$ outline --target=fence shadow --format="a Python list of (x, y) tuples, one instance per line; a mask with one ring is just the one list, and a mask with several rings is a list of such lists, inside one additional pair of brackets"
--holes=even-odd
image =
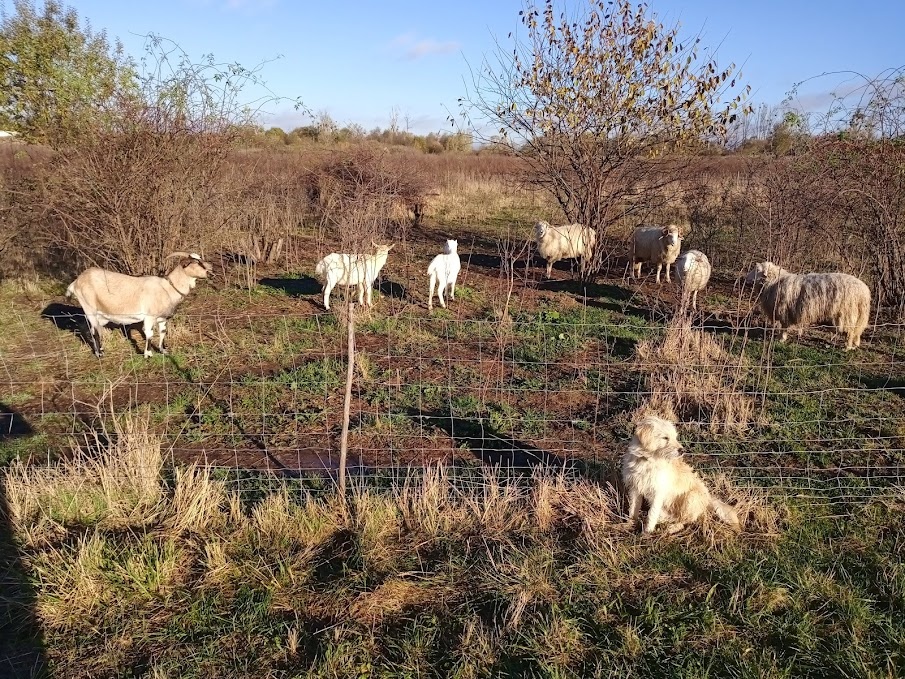
[[(0, 474), (0, 677), (36, 677), (46, 675), (46, 656), (43, 637), (36, 615), (36, 595), (27, 578), (21, 556), (15, 542), (3, 478)], [(34, 433), (30, 424), (17, 412), (4, 404), (0, 403), (0, 450), (9, 442), (15, 439), (29, 436)]]

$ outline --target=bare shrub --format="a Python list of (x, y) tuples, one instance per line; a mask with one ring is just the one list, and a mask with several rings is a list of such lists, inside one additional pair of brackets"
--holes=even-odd
[(708, 426), (711, 432), (743, 432), (754, 418), (755, 402), (744, 390), (749, 369), (742, 353), (732, 354), (714, 335), (693, 328), (688, 313), (677, 313), (667, 326), (662, 338), (642, 341), (636, 347), (636, 366), (648, 374), (647, 389), (650, 395), (638, 414), (656, 413), (668, 419), (691, 421)]

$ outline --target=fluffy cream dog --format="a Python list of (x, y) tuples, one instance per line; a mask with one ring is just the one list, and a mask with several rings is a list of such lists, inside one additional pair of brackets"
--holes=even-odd
[(739, 527), (739, 519), (734, 509), (712, 496), (703, 482), (695, 473), (691, 467), (680, 458), (682, 447), (678, 440), (675, 426), (667, 420), (649, 415), (638, 423), (622, 461), (622, 478), (628, 494), (630, 521), (637, 522), (643, 500), (647, 501), (649, 509), (643, 532), (653, 532), (660, 521), (670, 522), (669, 533), (681, 530), (685, 524), (698, 521), (708, 509), (712, 509), (720, 520), (735, 527)]

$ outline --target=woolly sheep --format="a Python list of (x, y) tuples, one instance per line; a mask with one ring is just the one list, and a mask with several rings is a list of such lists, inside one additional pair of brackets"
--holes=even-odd
[(457, 240), (447, 240), (445, 253), (436, 255), (431, 262), (427, 270), (429, 277), (429, 288), (428, 309), (433, 310), (432, 302), (435, 286), (437, 287), (437, 295), (441, 307), (445, 308), (444, 292), (449, 291), (450, 300), (454, 298), (456, 280), (461, 268), (461, 264), (457, 249)]
[(205, 262), (197, 253), (173, 252), (167, 258), (182, 257), (178, 265), (165, 277), (151, 276), (136, 277), (93, 267), (82, 272), (67, 288), (66, 296), (76, 298), (83, 310), (88, 323), (95, 356), (100, 358), (103, 354), (100, 338), (100, 329), (110, 323), (125, 325), (142, 323), (145, 340), (144, 357), (152, 356), (150, 345), (154, 325), (158, 325), (159, 341), (158, 349), (161, 354), (167, 354), (164, 344), (168, 319), (173, 316), (177, 307), (195, 286), (198, 279), (208, 278), (212, 269), (211, 263)]
[(336, 285), (350, 286), (356, 285), (358, 289), (358, 302), (361, 306), (366, 291), (367, 306), (372, 306), (372, 287), (387, 260), (389, 252), (394, 245), (378, 245), (372, 242), (372, 246), (376, 249), (376, 254), (350, 254), (332, 253), (327, 255), (318, 262), (315, 269), (316, 276), (324, 283), (324, 308), (330, 310), (329, 300), (331, 292)]
[(787, 341), (789, 330), (797, 329), (799, 338), (807, 326), (822, 323), (832, 323), (838, 332), (845, 333), (847, 339), (846, 350), (860, 346), (861, 336), (869, 322), (871, 294), (867, 285), (856, 277), (842, 273), (818, 273), (794, 274), (770, 262), (760, 262), (744, 277), (747, 284), (763, 285), (758, 298), (758, 306), (766, 318), (783, 330), (781, 341)]
[(560, 260), (568, 258), (581, 258), (583, 268), (592, 256), (596, 241), (596, 233), (591, 229), (580, 224), (574, 224), (554, 227), (543, 221), (538, 221), (535, 226), (535, 238), (538, 254), (547, 261), (546, 276), (551, 278), (553, 265)]
[(657, 265), (656, 281), (659, 285), (661, 269), (665, 266), (666, 281), (671, 283), (670, 274), (670, 267), (676, 260), (679, 255), (681, 247), (681, 238), (678, 227), (674, 224), (662, 227), (654, 226), (643, 226), (635, 228), (632, 241), (632, 278), (638, 278), (641, 273), (641, 267), (644, 262), (649, 262)]
[(687, 301), (690, 295), (693, 309), (697, 309), (696, 302), (698, 292), (704, 289), (709, 281), (712, 269), (710, 262), (705, 254), (697, 250), (690, 250), (681, 254), (675, 263), (676, 276), (679, 284), (682, 288), (683, 301)]

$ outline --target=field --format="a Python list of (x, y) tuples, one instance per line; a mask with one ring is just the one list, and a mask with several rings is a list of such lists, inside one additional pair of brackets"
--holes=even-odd
[[(285, 260), (251, 267), (217, 252), (214, 281), (200, 284), (171, 323), (169, 356), (140, 357), (134, 333), (106, 332), (106, 357), (95, 359), (78, 332), (78, 309), (62, 296), (67, 280), (25, 276), (0, 282), (4, 490), (6, 526), (1, 549), (9, 567), (3, 596), (10, 672), (67, 676), (686, 676), (896, 676), (905, 671), (905, 570), (897, 555), (903, 547), (905, 436), (902, 326), (879, 314), (856, 353), (825, 327), (782, 345), (751, 310), (750, 292), (739, 287), (732, 249), (701, 228), (689, 235), (687, 246), (713, 249), (717, 272), (694, 314), (681, 311), (675, 285), (627, 279), (624, 241), (605, 243), (616, 254), (590, 283), (580, 283), (564, 261), (548, 281), (525, 245), (535, 219), (555, 212), (536, 195), (459, 166), (437, 179), (424, 224), (402, 232), (383, 272), (373, 311), (358, 310), (350, 444), (352, 489), (345, 500), (334, 491), (347, 355), (341, 291), (334, 292), (334, 313), (324, 312), (313, 263), (337, 244), (336, 234), (309, 223), (288, 234)], [(650, 409), (678, 419), (688, 459), (748, 517), (739, 536), (712, 525), (659, 539), (644, 539), (625, 526), (615, 468), (636, 415)], [(447, 237), (457, 237), (463, 265), (455, 301), (428, 314), (426, 265)]]

